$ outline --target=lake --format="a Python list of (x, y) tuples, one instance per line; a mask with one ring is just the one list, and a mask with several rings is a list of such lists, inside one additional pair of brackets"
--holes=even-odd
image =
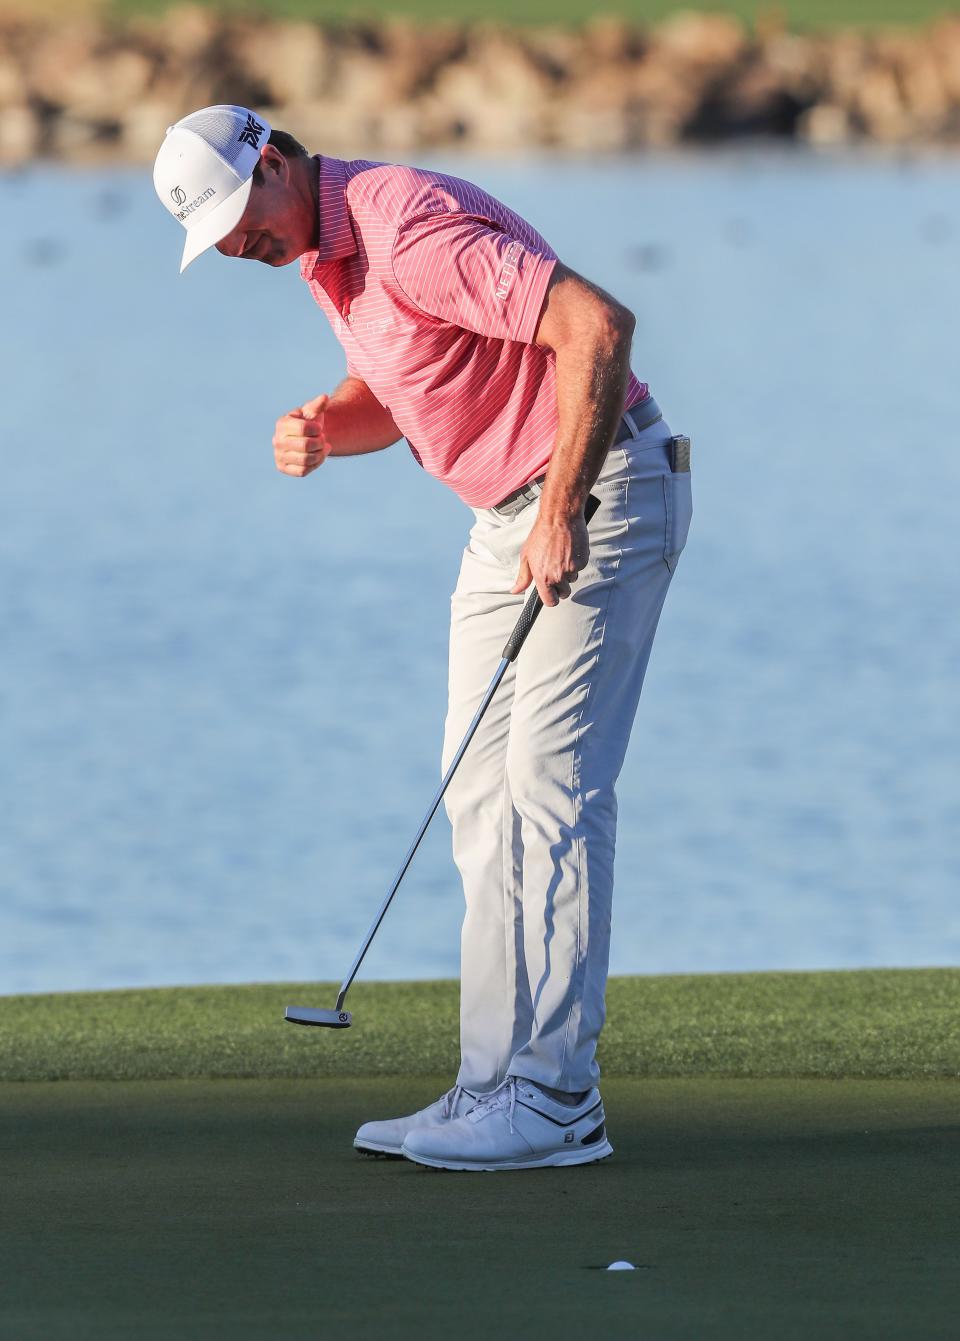
[[(148, 171), (39, 168), (0, 176), (3, 491), (0, 497), (0, 993), (146, 985), (343, 977), (437, 787), (444, 712), (449, 601), (473, 513), (419, 468), (404, 444), (366, 458), (334, 460), (303, 482), (276, 473), (270, 440), (277, 415), (339, 381), (343, 355), (294, 266), (277, 272), (208, 254), (178, 279), (182, 233), (156, 201)], [(665, 607), (622, 777), (611, 972), (651, 973), (960, 964), (959, 620), (957, 312), (960, 308), (960, 163), (947, 157), (841, 156), (747, 150), (608, 161), (433, 158), (428, 163), (476, 180), (532, 220), (568, 264), (611, 290), (638, 314), (633, 366), (693, 445), (694, 522)], [(373, 978), (455, 976), (462, 895), (441, 807), (361, 972)]]

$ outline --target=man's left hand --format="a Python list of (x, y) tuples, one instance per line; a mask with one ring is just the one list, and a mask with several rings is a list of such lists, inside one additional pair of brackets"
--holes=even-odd
[(520, 594), (533, 580), (545, 606), (555, 606), (559, 600), (571, 596), (571, 584), (586, 565), (589, 555), (589, 543), (587, 527), (582, 513), (569, 517), (549, 517), (540, 513), (521, 551), (519, 572), (511, 594)]

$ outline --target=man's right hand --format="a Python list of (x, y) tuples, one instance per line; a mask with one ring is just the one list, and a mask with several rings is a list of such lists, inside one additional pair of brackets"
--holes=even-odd
[(320, 466), (330, 453), (331, 445), (324, 434), (324, 413), (330, 397), (325, 394), (282, 416), (277, 420), (273, 441), (276, 465), (281, 472), (296, 477), (304, 477)]

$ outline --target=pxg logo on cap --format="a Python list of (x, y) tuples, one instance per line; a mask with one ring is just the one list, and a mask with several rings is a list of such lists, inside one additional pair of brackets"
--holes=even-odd
[(180, 269), (181, 273), (200, 253), (221, 240), (240, 222), (251, 192), (254, 169), (272, 128), (248, 109), (231, 105), (218, 105), (196, 111), (169, 128), (155, 161), (153, 179), (159, 199), (187, 231)]
[(264, 130), (264, 126), (257, 122), (253, 115), (248, 112), (246, 123), (238, 138), (239, 142), (248, 144), (255, 148), (259, 147), (259, 138)]

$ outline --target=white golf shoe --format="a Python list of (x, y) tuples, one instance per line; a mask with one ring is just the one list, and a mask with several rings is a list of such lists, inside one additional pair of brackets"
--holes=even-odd
[(556, 1102), (527, 1079), (509, 1076), (498, 1089), (483, 1097), (469, 1111), (448, 1122), (412, 1129), (402, 1142), (402, 1155), (419, 1164), (442, 1169), (488, 1171), (582, 1164), (600, 1160), (614, 1153), (605, 1133), (605, 1115), (599, 1091), (593, 1087), (577, 1106)]
[(393, 1119), (364, 1123), (357, 1132), (353, 1144), (358, 1151), (365, 1154), (379, 1154), (401, 1158), (404, 1138), (415, 1129), (443, 1124), (464, 1114), (477, 1104), (480, 1097), (457, 1085), (428, 1107), (413, 1114)]

